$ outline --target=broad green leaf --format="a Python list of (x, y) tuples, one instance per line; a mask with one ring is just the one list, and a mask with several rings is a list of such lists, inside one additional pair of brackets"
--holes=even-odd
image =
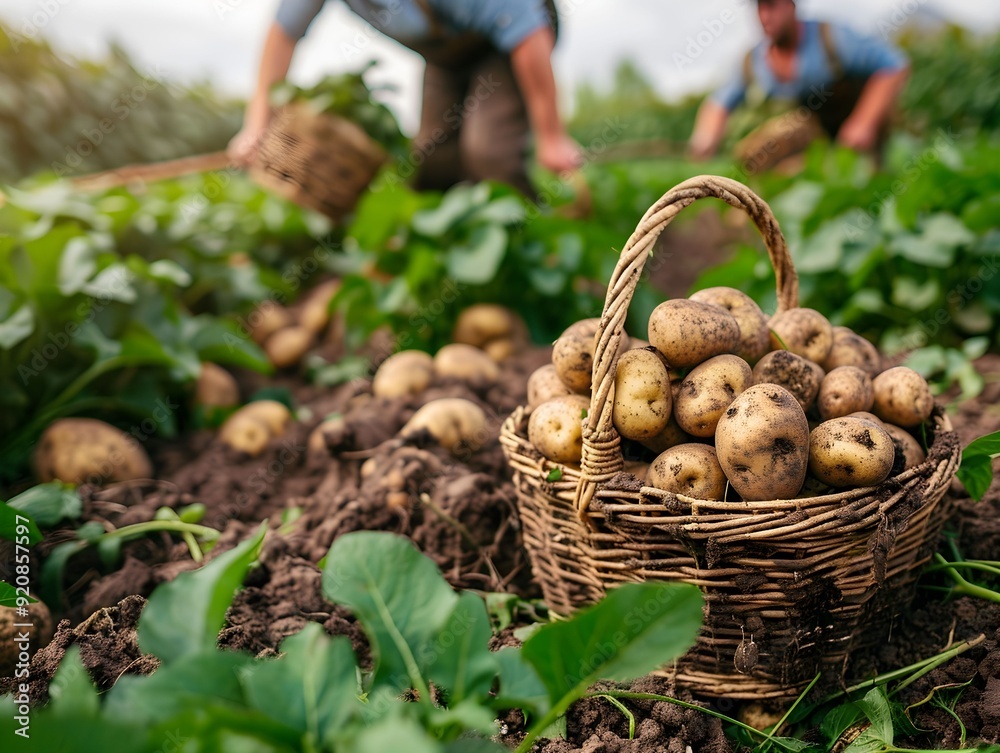
[(358, 735), (352, 745), (345, 746), (344, 750), (370, 753), (396, 751), (410, 753), (443, 753), (444, 749), (441, 743), (431, 737), (425, 729), (416, 721), (398, 713), (386, 717), (375, 724), (367, 727)]
[(425, 648), (426, 654), (417, 657), (420, 665), (426, 668), (427, 679), (448, 690), (449, 705), (468, 699), (483, 701), (488, 695), (499, 669), (494, 653), (488, 647), (492, 632), (485, 603), (477, 594), (467, 591), (460, 594), (459, 599), (447, 622), (433, 644)]
[(250, 337), (233, 324), (207, 316), (200, 316), (182, 322), (182, 335), (201, 361), (244, 367), (261, 373), (268, 374), (273, 372), (273, 367), (264, 353)]
[(963, 458), (956, 475), (965, 487), (972, 499), (980, 501), (985, 495), (993, 481), (993, 461), (989, 455), (972, 455)]
[(837, 741), (846, 730), (853, 726), (862, 715), (860, 710), (855, 703), (844, 703), (832, 709), (825, 715), (820, 727), (821, 731), (830, 745)]
[(833, 219), (823, 224), (819, 229), (804, 240), (794, 255), (795, 269), (801, 274), (810, 274), (826, 272), (840, 268), (843, 252), (843, 247), (848, 238), (849, 228), (844, 219)]
[(9, 350), (31, 336), (35, 328), (35, 314), (30, 304), (25, 303), (0, 323), (0, 349)]
[(934, 279), (925, 280), (922, 284), (910, 277), (898, 277), (893, 279), (892, 302), (896, 305), (911, 311), (921, 311), (931, 306), (938, 300), (941, 293), (939, 283)]
[(973, 440), (964, 450), (962, 454), (963, 460), (968, 457), (979, 455), (993, 456), (1000, 455), (1000, 430)]
[(484, 735), (496, 734), (496, 714), (480, 699), (469, 698), (461, 702), (455, 703), (449, 701), (446, 706), (432, 708), (427, 718), (427, 726), (436, 732), (437, 737), (446, 739), (453, 736), (474, 731)]
[(29, 546), (33, 545), (43, 538), (34, 520), (27, 514), (5, 503), (0, 503), (0, 539), (10, 541)]
[(135, 277), (134, 273), (123, 264), (115, 263), (102, 270), (92, 279), (82, 286), (82, 291), (88, 295), (101, 301), (118, 301), (124, 303), (135, 303), (137, 299), (137, 292), (133, 284)]
[(73, 717), (96, 716), (100, 706), (97, 691), (88, 672), (81, 661), (79, 646), (73, 645), (67, 649), (49, 685), (50, 707), (54, 717)]
[(554, 705), (571, 695), (580, 693), (598, 680), (627, 681), (643, 675), (683, 654), (694, 643), (702, 618), (702, 596), (697, 587), (686, 584), (648, 582), (640, 584), (628, 584), (612, 590), (602, 601), (575, 614), (571, 619), (544, 626), (522, 646), (522, 655), (535, 669), (547, 689)]
[(884, 688), (878, 687), (868, 692), (863, 699), (856, 702), (859, 709), (870, 722), (871, 726), (862, 737), (870, 733), (871, 738), (879, 740), (887, 746), (892, 746), (894, 738), (894, 732), (891, 709)]
[[(0, 581), (0, 607), (17, 607), (18, 599), (24, 597), (18, 594), (17, 589), (12, 585), (4, 581)], [(35, 603), (37, 600), (29, 596), (27, 598), (29, 603)]]
[(954, 247), (942, 244), (924, 236), (909, 234), (895, 237), (889, 244), (888, 250), (894, 254), (920, 265), (941, 268), (947, 268), (953, 263), (955, 251)]
[(550, 708), (549, 693), (535, 669), (522, 655), (520, 647), (505, 647), (496, 652), (496, 657), (499, 667), (499, 690), (492, 704), (494, 708), (501, 710), (511, 708), (519, 708), (542, 717)]
[(82, 513), (82, 501), (76, 489), (57, 481), (37, 485), (9, 500), (7, 505), (30, 516), (40, 526), (49, 527), (54, 526), (65, 519), (76, 520)]
[(484, 738), (464, 737), (446, 744), (444, 747), (444, 753), (509, 753), (509, 749), (500, 744)]
[(376, 680), (390, 684), (397, 694), (425, 683), (422, 660), (428, 657), (460, 598), (444, 579), (433, 562), (419, 551), (409, 539), (391, 533), (362, 531), (346, 534), (336, 539), (329, 551), (322, 579), (323, 594), (332, 602), (345, 605), (355, 613), (362, 624), (371, 644), (374, 659)]
[(139, 622), (137, 631), (140, 647), (144, 653), (152, 653), (167, 665), (187, 655), (210, 649), (215, 646), (219, 631), (224, 623), (226, 611), (252, 563), (256, 560), (267, 529), (266, 522), (261, 524), (257, 534), (231, 550), (220, 555), (200, 569), (183, 573), (174, 580), (158, 587), (150, 597)]
[(58, 290), (65, 296), (70, 296), (84, 289), (86, 284), (97, 270), (96, 256), (98, 249), (89, 236), (80, 236), (69, 239), (63, 250), (58, 269)]
[(188, 287), (192, 282), (192, 276), (177, 263), (168, 259), (160, 259), (149, 264), (148, 271), (151, 276), (158, 279), (171, 282), (180, 287)]
[(526, 214), (526, 209), (523, 200), (514, 196), (506, 196), (490, 201), (487, 205), (476, 211), (470, 216), (470, 221), (493, 223), (504, 225), (509, 225), (524, 221)]
[(533, 267), (528, 270), (528, 276), (532, 286), (538, 292), (548, 296), (556, 296), (565, 288), (567, 280), (567, 275), (565, 271), (559, 268), (543, 267)]
[(485, 284), (495, 278), (508, 247), (508, 233), (501, 227), (494, 224), (480, 225), (472, 232), (467, 245), (456, 245), (449, 250), (447, 256), (447, 267), (448, 273), (455, 281), (472, 284)]
[(413, 229), (422, 235), (434, 238), (439, 238), (449, 231), (475, 208), (475, 199), (472, 190), (469, 186), (459, 185), (445, 193), (439, 205), (433, 209), (424, 209), (416, 212), (413, 216), (411, 222)]
[(256, 662), (241, 678), (249, 705), (275, 720), (293, 727), (333, 750), (338, 733), (362, 708), (358, 701), (357, 661), (349, 639), (343, 636), (332, 638), (317, 623), (309, 623), (297, 634), (286, 638), (281, 646), (283, 654), (274, 660)]

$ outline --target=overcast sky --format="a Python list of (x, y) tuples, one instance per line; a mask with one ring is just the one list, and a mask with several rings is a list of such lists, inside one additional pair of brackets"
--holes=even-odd
[[(277, 6), (277, 0), (1, 0), (0, 20), (9, 30), (29, 36), (38, 34), (69, 54), (85, 57), (100, 57), (109, 40), (116, 40), (130, 52), (140, 69), (148, 68), (181, 81), (207, 79), (227, 93), (245, 97), (252, 87), (262, 38)], [(565, 106), (570, 105), (570, 93), (580, 81), (606, 84), (618, 60), (631, 56), (668, 99), (701, 90), (723, 79), (760, 34), (753, 0), (557, 0), (563, 21), (555, 61), (556, 72)], [(296, 52), (290, 77), (298, 83), (310, 83), (325, 73), (353, 69), (373, 56), (383, 62), (373, 82), (394, 82), (400, 90), (388, 100), (410, 130), (416, 125), (422, 64), (417, 56), (367, 28), (341, 3), (331, 0)], [(800, 0), (801, 15), (843, 20), (876, 34), (895, 28), (910, 18), (929, 19), (946, 18), (986, 33), (1000, 28), (1000, 1), (986, 0)]]

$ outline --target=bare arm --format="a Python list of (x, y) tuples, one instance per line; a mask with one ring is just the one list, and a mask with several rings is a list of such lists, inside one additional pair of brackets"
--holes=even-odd
[(289, 69), (296, 42), (286, 34), (279, 24), (273, 22), (266, 37), (260, 61), (256, 86), (247, 106), (242, 130), (230, 142), (228, 150), (231, 158), (239, 164), (246, 164), (251, 161), (257, 145), (270, 119), (269, 91), (272, 85), (284, 79)]
[(705, 99), (699, 109), (696, 119), (695, 127), (689, 142), (689, 150), (693, 159), (707, 159), (716, 153), (723, 139), (729, 114), (727, 110), (719, 104), (711, 99)]
[(879, 129), (888, 117), (890, 110), (905, 84), (909, 74), (909, 67), (897, 70), (881, 71), (874, 73), (865, 85), (851, 114), (841, 127), (837, 140), (844, 145), (859, 150), (870, 150), (877, 141)]
[(579, 147), (568, 135), (558, 112), (556, 86), (551, 64), (551, 55), (554, 45), (554, 36), (551, 28), (543, 27), (528, 36), (511, 51), (512, 68), (525, 100), (529, 118), (536, 140), (537, 159), (542, 166), (554, 172), (564, 172), (580, 165), (582, 157)]

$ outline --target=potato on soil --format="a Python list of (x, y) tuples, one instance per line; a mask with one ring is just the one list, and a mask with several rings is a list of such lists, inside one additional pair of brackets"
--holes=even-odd
[(299, 325), (316, 335), (326, 328), (331, 318), (330, 303), (340, 288), (340, 280), (329, 280), (315, 287), (307, 294), (299, 314)]
[(486, 387), (495, 383), (499, 377), (499, 370), (495, 361), (480, 349), (470, 345), (458, 343), (452, 343), (441, 348), (433, 358), (434, 371), (439, 377), (459, 379), (477, 388)]
[(895, 367), (876, 376), (873, 381), (874, 397), (874, 406), (872, 410), (882, 421), (906, 428), (911, 428), (921, 424), (928, 419), (933, 409), (934, 401), (927, 382), (916, 372), (906, 367)]
[(292, 416), (291, 412), (287, 406), (277, 400), (254, 400), (238, 410), (233, 416), (240, 415), (251, 417), (263, 423), (268, 430), (273, 436), (278, 437), (283, 435)]
[(518, 342), (511, 338), (501, 338), (491, 341), (483, 346), (482, 350), (495, 362), (500, 363), (516, 355), (521, 349), (521, 343)]
[(546, 364), (534, 371), (530, 376), (527, 383), (527, 402), (529, 407), (533, 408), (555, 397), (573, 394), (571, 390), (562, 382), (553, 364)]
[(294, 325), (277, 331), (268, 337), (264, 344), (263, 348), (271, 363), (278, 369), (289, 368), (299, 363), (313, 344), (315, 337), (314, 333), (302, 326)]
[(405, 438), (425, 428), (434, 437), (441, 446), (453, 453), (478, 450), (488, 439), (488, 423), (486, 415), (481, 407), (472, 401), (461, 398), (441, 398), (428, 402), (416, 411), (400, 432)]
[(107, 423), (92, 418), (67, 418), (54, 421), (42, 434), (34, 451), (34, 469), (40, 482), (60, 481), (73, 484), (118, 482), (151, 477), (153, 472), (152, 464), (145, 450), (134, 437)]
[(623, 438), (635, 440), (646, 440), (658, 435), (665, 429), (670, 417), (672, 401), (667, 365), (660, 354), (652, 350), (629, 350), (620, 357), (616, 367), (614, 401), (612, 408), (612, 421), (615, 428)]
[(904, 470), (920, 464), (926, 459), (926, 453), (918, 441), (906, 430), (891, 424), (882, 424), (882, 426), (892, 439), (894, 444), (904, 459)]
[(770, 320), (772, 350), (785, 349), (819, 364), (825, 361), (831, 351), (833, 343), (833, 330), (829, 321), (817, 310), (805, 308), (793, 308), (779, 314)]
[(210, 362), (203, 362), (201, 368), (195, 389), (195, 404), (207, 408), (229, 408), (241, 403), (239, 387), (234, 377), (222, 367)]
[(261, 454), (273, 438), (280, 437), (284, 432), (291, 415), (287, 407), (280, 402), (269, 400), (261, 400), (249, 403), (232, 414), (223, 424), (219, 432), (219, 439), (233, 449), (255, 457)]
[(824, 420), (846, 416), (852, 413), (862, 411), (867, 412), (872, 408), (874, 397), (872, 381), (867, 372), (856, 366), (840, 366), (827, 373), (821, 384), (817, 400), (818, 411)]
[(714, 287), (698, 291), (690, 296), (690, 300), (717, 305), (729, 311), (736, 320), (740, 330), (740, 339), (734, 353), (753, 365), (770, 350), (770, 331), (767, 317), (753, 299), (741, 291), (728, 287)]
[(882, 357), (875, 346), (867, 340), (846, 327), (838, 326), (833, 328), (833, 338), (831, 350), (826, 358), (821, 364), (826, 371), (830, 371), (841, 366), (856, 366), (863, 369), (872, 379), (881, 372)]
[(518, 315), (506, 307), (494, 304), (475, 304), (460, 312), (452, 334), (452, 342), (466, 344), (483, 349), (492, 341), (500, 339), (513, 340), (523, 338), (526, 328)]
[(745, 500), (792, 499), (800, 492), (805, 480), (809, 457), (809, 427), (804, 411), (796, 398), (785, 388), (772, 384), (759, 384), (749, 388), (735, 399), (720, 419), (716, 432), (716, 448), (720, 464), (736, 492)]
[(589, 399), (578, 395), (573, 395), (554, 398), (540, 405), (531, 412), (528, 425), (528, 437), (533, 446), (545, 457), (553, 462), (566, 463), (579, 463), (582, 456), (582, 429), (585, 413), (589, 408)]
[(377, 397), (392, 398), (422, 393), (430, 384), (434, 373), (434, 361), (428, 353), (417, 350), (404, 350), (389, 356), (377, 369), (372, 382), (372, 392)]
[(697, 365), (716, 355), (732, 352), (739, 344), (741, 336), (739, 325), (735, 317), (728, 311), (718, 305), (683, 299), (672, 299), (659, 304), (652, 312), (649, 322), (649, 340), (666, 358), (673, 368), (684, 368)]
[[(0, 607), (0, 677), (14, 677), (19, 661), (20, 648), (17, 641), (20, 634), (28, 633), (29, 655), (33, 655), (50, 641), (53, 635), (53, 621), (50, 611), (43, 602), (37, 601), (26, 606), (28, 613), (27, 617), (17, 615), (17, 607)], [(22, 626), (26, 624), (31, 624), (30, 629)]]
[(809, 441), (809, 472), (819, 480), (835, 487), (866, 487), (878, 485), (887, 478), (892, 469), (895, 456), (895, 447), (889, 434), (882, 428), (862, 419), (842, 417), (824, 422), (812, 431)]
[[(600, 318), (590, 318), (575, 323), (566, 329), (554, 344), (552, 361), (560, 378), (574, 393), (585, 393), (590, 392), (596, 347), (596, 339), (600, 324)], [(632, 339), (623, 331), (618, 350), (619, 356), (629, 349)]]
[(813, 403), (819, 391), (824, 375), (822, 368), (812, 361), (787, 350), (776, 350), (764, 356), (753, 368), (754, 382), (758, 384), (770, 383), (782, 386), (794, 395), (803, 409), (807, 411)]
[(735, 398), (753, 384), (753, 373), (748, 363), (738, 356), (727, 354), (713, 357), (693, 369), (682, 382), (674, 406), (674, 414), (681, 429), (693, 436), (701, 438), (713, 437), (719, 419)]
[(291, 313), (285, 308), (272, 301), (265, 301), (247, 316), (247, 321), (252, 339), (259, 345), (263, 345), (266, 340), (277, 331), (294, 325), (295, 321)]
[(663, 490), (699, 499), (712, 500), (724, 500), (727, 483), (727, 479), (719, 462), (715, 448), (705, 444), (689, 443), (673, 447), (661, 454), (651, 463), (647, 481), (647, 485)]

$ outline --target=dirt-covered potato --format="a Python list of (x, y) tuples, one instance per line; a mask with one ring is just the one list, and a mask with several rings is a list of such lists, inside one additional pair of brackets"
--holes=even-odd
[(271, 363), (278, 369), (288, 368), (298, 364), (312, 346), (315, 337), (313, 332), (300, 325), (295, 325), (278, 330), (268, 337), (264, 343), (263, 348)]
[(223, 424), (219, 432), (219, 439), (233, 449), (255, 457), (262, 453), (271, 439), (282, 436), (291, 417), (291, 413), (284, 404), (270, 399), (250, 402), (232, 414)]
[(894, 444), (905, 460), (904, 470), (920, 464), (926, 459), (926, 453), (916, 438), (903, 428), (892, 424), (882, 424), (882, 426), (892, 439)]
[(794, 308), (777, 315), (770, 320), (771, 338), (771, 350), (778, 350), (783, 348), (819, 364), (826, 360), (832, 348), (833, 342), (833, 333), (831, 324), (821, 313), (813, 309), (803, 308)]
[(33, 462), (36, 475), (40, 482), (59, 481), (76, 484), (89, 483), (118, 482), (152, 477), (152, 464), (146, 452), (136, 439), (118, 428), (99, 420), (90, 418), (65, 418), (53, 422), (42, 434), (34, 451)]
[(494, 361), (498, 363), (502, 362), (516, 355), (521, 349), (521, 343), (512, 338), (504, 338), (494, 339), (482, 347), (483, 351)]
[[(596, 336), (601, 322), (597, 317), (579, 321), (568, 327), (554, 343), (552, 361), (561, 380), (574, 392), (582, 394), (590, 392), (596, 345)], [(618, 356), (630, 348), (632, 339), (624, 332), (620, 342)]]
[(846, 416), (854, 412), (871, 410), (874, 399), (874, 393), (871, 379), (867, 372), (856, 366), (840, 366), (827, 373), (821, 384), (817, 400), (817, 407), (821, 417), (825, 420)]
[(717, 305), (729, 311), (737, 321), (740, 331), (740, 339), (735, 349), (734, 353), (753, 365), (770, 350), (770, 331), (767, 318), (756, 302), (742, 291), (728, 287), (713, 287), (698, 291), (690, 296), (690, 300)]
[(694, 437), (705, 438), (713, 437), (719, 419), (735, 398), (753, 384), (753, 373), (748, 363), (739, 356), (726, 354), (713, 357), (693, 369), (682, 382), (674, 406), (674, 414), (679, 427)]
[(553, 462), (566, 463), (579, 463), (582, 456), (582, 428), (583, 420), (589, 407), (589, 399), (578, 395), (572, 395), (553, 398), (540, 405), (531, 412), (528, 425), (528, 439), (542, 455)]
[(282, 436), (292, 418), (291, 412), (287, 406), (277, 400), (255, 400), (240, 408), (234, 415), (242, 415), (251, 417), (263, 423), (270, 433), (276, 437)]
[(877, 349), (873, 344), (847, 327), (838, 326), (833, 328), (833, 340), (831, 349), (826, 359), (821, 364), (826, 371), (830, 371), (841, 366), (856, 366), (863, 369), (872, 379), (882, 371), (882, 358)]
[(639, 441), (653, 438), (665, 429), (670, 417), (672, 398), (667, 366), (661, 354), (653, 350), (628, 350), (618, 360), (615, 377), (614, 402), (612, 408), (612, 421), (615, 428), (622, 437)]
[(527, 384), (527, 403), (529, 407), (533, 408), (555, 397), (573, 394), (560, 378), (553, 364), (546, 364), (534, 371), (529, 377)]
[(428, 402), (416, 411), (401, 431), (402, 436), (408, 436), (424, 428), (434, 437), (441, 446), (456, 454), (465, 451), (476, 451), (487, 441), (489, 433), (487, 417), (482, 408), (474, 402), (461, 398), (442, 398)]
[(674, 446), (692, 441), (693, 438), (678, 426), (673, 410), (671, 414), (664, 430), (654, 437), (641, 442), (642, 445), (655, 453), (659, 454)]
[(339, 280), (329, 280), (313, 288), (307, 295), (302, 305), (299, 315), (299, 324), (306, 329), (316, 335), (323, 331), (329, 323), (331, 318), (330, 309), (330, 302), (339, 290), (340, 286)]
[(280, 330), (295, 324), (292, 314), (285, 308), (273, 301), (269, 300), (262, 303), (248, 315), (247, 320), (248, 327), (252, 338), (258, 345), (262, 345), (271, 335)]
[(211, 362), (203, 362), (201, 368), (195, 389), (195, 404), (207, 408), (229, 408), (240, 404), (240, 390), (235, 378), (225, 369)]
[(692, 300), (672, 299), (659, 304), (653, 311), (649, 321), (649, 340), (666, 358), (673, 368), (684, 368), (697, 365), (716, 355), (732, 352), (739, 344), (741, 336), (738, 322), (730, 312), (717, 305)]
[(404, 350), (389, 356), (377, 369), (372, 382), (372, 392), (377, 397), (391, 398), (422, 393), (429, 385), (433, 379), (434, 365), (432, 357), (427, 352), (416, 350)]
[(926, 380), (916, 372), (906, 367), (895, 367), (881, 373), (873, 379), (874, 403), (872, 410), (879, 418), (888, 423), (907, 428), (918, 426), (929, 418), (934, 406), (933, 398)]
[(878, 426), (884, 426), (884, 422), (872, 413), (867, 411), (857, 411), (847, 414), (852, 417), (870, 421), (874, 423)]
[(809, 472), (819, 480), (835, 487), (866, 487), (878, 485), (887, 478), (892, 469), (895, 455), (895, 447), (889, 434), (882, 428), (862, 419), (847, 417), (826, 420), (812, 431), (809, 441)]
[[(14, 677), (17, 666), (22, 661), (26, 665), (31, 657), (51, 640), (53, 633), (53, 620), (48, 608), (41, 600), (26, 605), (28, 616), (18, 616), (16, 606), (0, 606), (0, 677)], [(27, 642), (20, 639), (27, 633)]]
[(475, 304), (460, 312), (453, 331), (452, 342), (471, 345), (483, 349), (488, 343), (502, 338), (513, 339), (521, 337), (525, 327), (517, 314), (506, 307), (494, 304)]
[(440, 378), (450, 378), (462, 380), (475, 388), (486, 387), (495, 383), (499, 377), (499, 370), (495, 361), (479, 348), (467, 344), (457, 343), (452, 343), (441, 348), (433, 358), (434, 371)]
[(715, 448), (707, 444), (695, 443), (687, 443), (670, 448), (661, 454), (651, 463), (647, 479), (647, 485), (663, 490), (699, 499), (714, 500), (724, 500), (727, 483), (727, 479), (719, 462)]
[(758, 384), (750, 387), (735, 399), (720, 419), (716, 432), (716, 449), (720, 464), (734, 489), (744, 500), (792, 499), (800, 492), (805, 480), (809, 457), (809, 427), (804, 411), (796, 398), (786, 388), (773, 384)]
[(822, 368), (812, 361), (787, 350), (776, 350), (764, 356), (753, 368), (754, 382), (758, 384), (770, 383), (782, 386), (794, 395), (803, 409), (808, 410), (818, 394), (824, 375)]

